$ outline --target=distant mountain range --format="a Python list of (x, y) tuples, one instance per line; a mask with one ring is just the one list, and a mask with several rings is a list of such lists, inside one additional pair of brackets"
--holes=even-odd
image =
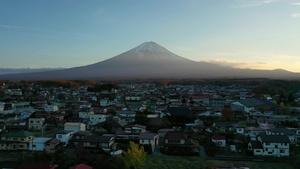
[(300, 73), (295, 73), (280, 69), (272, 70), (242, 69), (227, 67), (205, 62), (196, 62), (177, 55), (171, 52), (154, 42), (146, 42), (128, 51), (106, 60), (93, 64), (85, 66), (53, 71), (16, 74), (0, 75), (0, 79), (15, 80), (70, 80), (79, 79), (102, 80), (111, 80), (146, 79), (177, 79), (200, 78), (259, 78), (282, 79), (295, 79), (300, 80)]
[(40, 72), (51, 71), (56, 70), (60, 70), (65, 68), (15, 68), (17, 69), (9, 68), (0, 68), (0, 75), (3, 74), (14, 74), (25, 73)]

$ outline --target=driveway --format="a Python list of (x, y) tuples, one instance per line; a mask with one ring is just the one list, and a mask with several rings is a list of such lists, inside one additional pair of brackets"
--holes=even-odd
[(160, 152), (160, 146), (157, 145), (155, 148), (153, 153), (149, 155), (152, 156), (161, 156), (168, 157), (168, 155), (166, 155)]

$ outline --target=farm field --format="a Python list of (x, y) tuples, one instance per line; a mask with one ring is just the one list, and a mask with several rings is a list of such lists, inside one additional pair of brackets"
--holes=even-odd
[[(198, 169), (211, 166), (214, 167), (247, 167), (251, 169), (297, 169), (293, 165), (289, 163), (279, 162), (264, 162), (242, 161), (232, 161), (210, 160), (206, 160), (202, 159), (199, 157), (169, 157), (148, 156), (147, 159), (146, 163), (143, 168), (146, 169), (151, 169), (155, 168), (164, 169), (175, 169), (173, 168), (180, 169)], [(203, 166), (205, 167), (200, 167)]]

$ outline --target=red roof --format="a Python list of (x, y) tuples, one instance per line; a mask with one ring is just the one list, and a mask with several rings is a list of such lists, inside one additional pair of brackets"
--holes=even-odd
[(84, 164), (80, 164), (78, 165), (76, 165), (69, 168), (71, 169), (92, 169), (92, 167)]
[(224, 136), (212, 136), (212, 139), (217, 140), (226, 140), (226, 137)]

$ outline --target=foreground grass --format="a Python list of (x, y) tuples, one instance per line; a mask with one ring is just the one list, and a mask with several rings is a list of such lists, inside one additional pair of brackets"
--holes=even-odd
[(229, 161), (211, 160), (207, 160), (209, 161), (204, 160), (199, 157), (165, 157), (151, 156), (147, 156), (147, 160), (145, 165), (144, 165), (143, 169), (152, 169), (156, 168), (163, 169), (175, 169), (173, 168), (180, 169), (199, 169), (203, 168), (203, 165), (206, 165), (211, 164), (212, 167), (248, 167), (251, 169), (294, 169), (296, 168), (291, 165), (293, 164), (278, 162), (263, 162), (241, 161)]

